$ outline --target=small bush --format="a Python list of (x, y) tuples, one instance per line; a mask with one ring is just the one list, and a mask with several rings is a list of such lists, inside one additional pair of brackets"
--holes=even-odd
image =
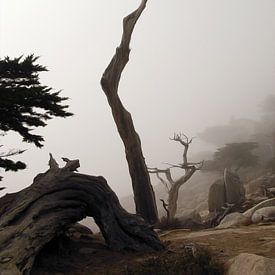
[(217, 275), (224, 274), (223, 266), (219, 263), (213, 259), (211, 253), (207, 250), (203, 249), (199, 249), (194, 253), (172, 253), (150, 258), (141, 263), (136, 266), (131, 268), (127, 267), (126, 275), (151, 275), (155, 274), (160, 275)]
[(169, 221), (168, 222), (167, 217), (162, 217), (159, 221), (157, 225), (156, 224), (156, 228), (158, 228), (162, 230), (174, 229), (178, 229), (182, 228), (181, 225), (180, 221), (179, 220), (175, 218)]

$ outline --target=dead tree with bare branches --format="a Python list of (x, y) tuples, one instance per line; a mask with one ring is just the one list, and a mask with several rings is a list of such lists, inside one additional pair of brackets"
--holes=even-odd
[(154, 192), (150, 182), (150, 177), (148, 173), (143, 154), (140, 139), (135, 129), (131, 115), (124, 107), (118, 95), (118, 88), (122, 72), (129, 60), (130, 49), (129, 46), (134, 28), (136, 23), (146, 6), (147, 0), (142, 0), (140, 5), (137, 10), (136, 10), (123, 19), (123, 32), (121, 42), (114, 55), (110, 63), (103, 74), (101, 81), (101, 85), (112, 111), (113, 117), (117, 127), (120, 136), (124, 144), (126, 156), (132, 183), (136, 208), (136, 212), (142, 216), (146, 221), (152, 224), (156, 222), (158, 218)]
[[(156, 174), (157, 177), (165, 187), (168, 193), (168, 210), (167, 219), (171, 221), (175, 218), (177, 207), (178, 195), (180, 187), (185, 183), (192, 177), (195, 172), (201, 169), (203, 165), (203, 161), (197, 162), (188, 162), (188, 151), (191, 144), (194, 138), (189, 138), (185, 134), (179, 133), (181, 134), (174, 134), (174, 137), (169, 139), (178, 142), (184, 147), (183, 156), (183, 162), (178, 164), (164, 163), (170, 166), (164, 169), (154, 168), (148, 168), (149, 173)], [(184, 175), (176, 180), (173, 179), (171, 171), (174, 168), (178, 168), (184, 170)]]

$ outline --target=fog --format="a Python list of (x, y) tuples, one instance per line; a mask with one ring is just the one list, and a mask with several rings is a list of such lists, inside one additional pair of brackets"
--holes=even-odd
[[(132, 114), (136, 129), (140, 136), (146, 161), (149, 166), (157, 166), (162, 162), (180, 162), (181, 150), (178, 144), (168, 141), (174, 132), (180, 131), (192, 136), (196, 136), (208, 127), (227, 124), (233, 117), (257, 120), (260, 115), (260, 103), (270, 94), (275, 94), (275, 0), (207, 0), (151, 0), (138, 22), (132, 38), (130, 61), (124, 71), (120, 84), (119, 93), (125, 106)], [(75, 114), (73, 118), (61, 119), (53, 119), (45, 128), (34, 130), (44, 136), (45, 141), (43, 149), (23, 143), (18, 135), (10, 133), (0, 141), (6, 148), (20, 148), (29, 150), (16, 158), (27, 163), (28, 169), (15, 173), (1, 173), (4, 178), (1, 185), (7, 186), (6, 192), (14, 192), (30, 184), (35, 175), (46, 170), (49, 151), (59, 161), (62, 156), (73, 159), (80, 158), (80, 172), (104, 176), (112, 188), (121, 196), (131, 193), (131, 183), (125, 158), (123, 146), (116, 129), (106, 98), (100, 87), (100, 78), (120, 41), (122, 29), (122, 18), (138, 6), (140, 1), (105, 0), (83, 1), (63, 0), (55, 1), (23, 0), (0, 0), (0, 56), (16, 57), (33, 53), (41, 57), (38, 62), (48, 67), (49, 71), (41, 75), (41, 82), (58, 90), (63, 90), (61, 95), (69, 97), (69, 110)], [(211, 146), (196, 138), (192, 148), (193, 154), (206, 150)], [(155, 177), (151, 180), (156, 183)]]

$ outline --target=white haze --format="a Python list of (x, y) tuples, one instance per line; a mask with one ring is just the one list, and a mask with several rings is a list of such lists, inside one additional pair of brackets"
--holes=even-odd
[[(158, 166), (162, 162), (180, 162), (181, 147), (168, 139), (176, 130), (194, 136), (208, 126), (227, 123), (232, 116), (256, 119), (259, 115), (258, 104), (269, 94), (274, 93), (275, 79), (275, 0), (149, 0), (147, 7), (137, 24), (132, 40), (130, 60), (122, 76), (119, 93), (126, 107), (132, 114), (136, 128), (141, 138), (146, 161), (149, 166)], [(0, 141), (8, 148), (27, 148), (27, 152), (16, 158), (28, 163), (28, 167), (25, 171), (14, 173), (1, 173), (4, 179), (1, 185), (7, 186), (7, 192), (14, 192), (30, 184), (35, 175), (47, 169), (48, 153), (52, 152), (58, 161), (63, 156), (80, 159), (81, 165), (80, 172), (106, 177), (112, 188), (121, 196), (131, 192), (131, 183), (124, 154), (124, 148), (116, 130), (108, 104), (99, 84), (101, 75), (114, 53), (116, 47), (120, 41), (122, 29), (122, 18), (138, 6), (140, 1), (128, 0), (57, 0), (0, 0), (0, 56), (16, 57), (33, 53), (40, 56), (39, 63), (48, 66), (49, 72), (42, 74), (41, 83), (63, 90), (62, 95), (69, 97), (70, 111), (74, 112), (75, 117), (64, 119), (53, 119), (46, 128), (34, 131), (45, 136), (45, 146), (41, 150), (22, 142), (18, 135), (11, 133)], [(193, 145), (194, 152), (205, 149), (203, 144), (198, 138)]]

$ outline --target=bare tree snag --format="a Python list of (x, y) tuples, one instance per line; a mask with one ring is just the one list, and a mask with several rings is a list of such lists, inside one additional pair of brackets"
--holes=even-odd
[[(203, 162), (188, 162), (188, 151), (189, 147), (193, 140), (192, 137), (190, 140), (185, 134), (179, 133), (181, 134), (174, 134), (174, 137), (170, 139), (179, 143), (184, 146), (183, 158), (183, 162), (178, 164), (171, 164), (167, 163), (170, 167), (165, 169), (153, 168), (148, 168), (149, 173), (155, 174), (165, 187), (168, 193), (168, 211), (169, 215), (167, 215), (167, 220), (173, 220), (175, 217), (177, 209), (177, 204), (179, 191), (180, 187), (190, 179), (196, 171), (201, 169), (203, 165)], [(171, 173), (171, 168), (178, 168), (184, 170), (184, 175), (177, 180), (173, 180)], [(164, 174), (165, 178), (161, 177), (161, 174)]]
[(135, 130), (131, 115), (124, 107), (118, 95), (118, 89), (121, 75), (124, 68), (128, 62), (130, 51), (129, 46), (132, 34), (136, 23), (146, 6), (147, 0), (143, 0), (140, 5), (139, 8), (123, 19), (123, 31), (121, 43), (117, 49), (115, 54), (102, 76), (101, 83), (102, 88), (107, 97), (108, 102), (111, 108), (112, 112), (118, 131), (123, 142), (124, 143), (125, 151), (132, 183), (136, 208), (136, 212), (142, 216), (149, 223), (153, 224), (158, 220), (157, 210), (154, 192), (150, 180), (142, 150), (140, 138)]
[(60, 234), (69, 226), (87, 216), (92, 216), (100, 229), (105, 239), (107, 244), (111, 249), (118, 250), (128, 249), (133, 250), (151, 249), (156, 250), (162, 249), (163, 247), (157, 235), (149, 225), (139, 216), (126, 212), (121, 206), (117, 197), (108, 185), (106, 181), (103, 177), (99, 177), (80, 174), (74, 172), (79, 166), (79, 160), (72, 161), (65, 159), (67, 165), (63, 168), (59, 168), (58, 164), (51, 156), (49, 170), (36, 176), (31, 186), (17, 193), (8, 194), (0, 199), (0, 275), (29, 274), (35, 258), (44, 245)]

